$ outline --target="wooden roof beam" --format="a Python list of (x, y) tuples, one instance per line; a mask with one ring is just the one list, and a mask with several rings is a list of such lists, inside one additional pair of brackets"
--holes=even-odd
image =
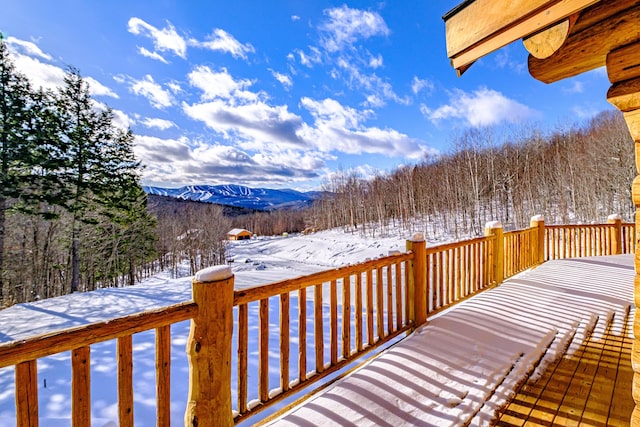
[(453, 66), (460, 75), (476, 60), (518, 39), (532, 35), (548, 28), (591, 5), (596, 4), (600, 0), (516, 0), (506, 1), (484, 0), (475, 0), (462, 5), (444, 16), (446, 30), (447, 52)]
[(546, 59), (538, 59), (531, 55), (528, 60), (530, 74), (535, 78), (546, 83), (552, 83), (606, 65), (607, 54), (611, 51), (640, 39), (640, 3), (636, 0), (607, 0), (592, 8), (586, 10), (581, 14), (562, 47)]
[(624, 46), (609, 53), (606, 58), (608, 78), (613, 84), (607, 94), (608, 101), (623, 112), (631, 134), (636, 142), (636, 162), (640, 167), (640, 49), (640, 39), (634, 43)]
[(522, 39), (523, 43), (528, 52), (533, 56), (539, 59), (547, 58), (557, 51), (564, 43), (567, 39), (570, 32), (578, 17), (577, 13), (547, 29)]

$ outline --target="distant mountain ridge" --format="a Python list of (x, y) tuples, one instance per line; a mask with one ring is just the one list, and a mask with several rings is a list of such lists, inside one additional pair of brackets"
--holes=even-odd
[(322, 192), (315, 191), (309, 192), (301, 192), (291, 189), (276, 189), (254, 188), (232, 184), (227, 185), (193, 185), (176, 188), (166, 188), (150, 186), (143, 186), (144, 191), (149, 194), (172, 197), (179, 199), (197, 201), (260, 210), (272, 210), (290, 208), (298, 208), (309, 206), (313, 201), (321, 196)]

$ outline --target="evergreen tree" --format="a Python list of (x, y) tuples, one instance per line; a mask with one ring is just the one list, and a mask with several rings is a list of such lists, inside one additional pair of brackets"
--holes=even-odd
[(58, 108), (60, 119), (60, 127), (59, 138), (66, 146), (64, 157), (66, 163), (64, 169), (63, 178), (69, 193), (68, 201), (64, 205), (72, 213), (70, 262), (71, 266), (71, 292), (77, 291), (79, 287), (81, 268), (81, 228), (83, 224), (98, 224), (104, 216), (108, 221), (120, 216), (120, 212), (129, 210), (139, 200), (130, 196), (137, 193), (139, 188), (138, 179), (140, 164), (135, 159), (132, 148), (134, 135), (129, 131), (125, 132), (113, 126), (113, 115), (110, 109), (99, 111), (91, 97), (88, 85), (76, 69), (70, 68), (65, 76), (65, 85), (60, 91), (58, 97)]
[(10, 58), (7, 46), (0, 33), (0, 304), (4, 297), (5, 267), (4, 257), (6, 232), (5, 228), (7, 212), (13, 202), (29, 191), (24, 185), (25, 181), (24, 176), (31, 173), (33, 163), (30, 157), (33, 150), (33, 144), (34, 140), (30, 123), (32, 116), (31, 108), (35, 105), (31, 95), (31, 89), (27, 78), (17, 72), (13, 63)]
[(109, 262), (115, 267), (111, 272), (112, 276), (124, 275), (128, 276), (128, 284), (133, 285), (135, 281), (135, 272), (136, 266), (145, 262), (154, 254), (154, 249), (156, 224), (155, 219), (146, 211), (147, 197), (139, 183), (140, 164), (135, 158), (133, 151), (133, 135), (130, 130), (125, 132), (112, 126), (113, 133), (110, 144), (105, 147), (105, 181), (101, 184), (100, 203), (102, 215), (112, 228), (111, 243), (114, 246), (112, 252), (118, 254), (118, 262)]
[[(65, 76), (64, 86), (55, 93), (42, 90), (32, 91), (27, 78), (16, 71), (7, 47), (0, 33), (0, 306), (6, 296), (4, 291), (11, 290), (11, 300), (24, 301), (35, 297), (60, 295), (63, 290), (61, 284), (66, 281), (67, 292), (79, 290), (82, 276), (85, 288), (123, 283), (134, 284), (138, 269), (153, 256), (156, 237), (156, 220), (146, 210), (146, 196), (139, 183), (141, 168), (133, 153), (133, 134), (115, 126), (113, 112), (92, 101), (87, 83), (76, 69), (70, 68)], [(48, 289), (49, 283), (56, 288)]]

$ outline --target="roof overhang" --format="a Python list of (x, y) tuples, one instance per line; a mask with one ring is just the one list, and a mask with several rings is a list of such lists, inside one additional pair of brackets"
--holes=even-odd
[(518, 39), (522, 39), (529, 53), (529, 71), (534, 78), (549, 83), (605, 65), (609, 52), (640, 39), (640, 0), (466, 0), (444, 16), (446, 30), (447, 52), (453, 66), (460, 75), (478, 59)]

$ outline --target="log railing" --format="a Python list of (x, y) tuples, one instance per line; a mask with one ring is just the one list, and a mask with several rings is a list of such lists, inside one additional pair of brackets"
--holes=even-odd
[[(412, 297), (408, 291), (414, 254), (410, 252), (390, 256), (362, 263), (235, 292), (233, 305), (237, 307), (237, 394), (236, 421), (241, 420), (319, 380), (336, 371), (371, 350), (406, 332), (416, 322), (409, 307), (413, 304)], [(249, 332), (249, 316), (257, 316), (259, 328)], [(249, 354), (257, 354), (256, 364), (249, 365)], [(273, 361), (273, 353), (279, 354), (279, 360)], [(279, 366), (277, 373), (269, 370), (274, 366)], [(257, 343), (257, 348), (250, 348), (250, 343)]]
[(426, 252), (427, 258), (427, 313), (431, 314), (448, 307), (482, 290), (495, 283), (493, 268), (488, 267), (491, 265), (490, 258), (493, 253), (496, 240), (495, 236), (487, 236), (464, 241), (427, 248)]
[(623, 223), (619, 215), (611, 215), (606, 224), (553, 225), (545, 226), (545, 260), (593, 256), (611, 255), (634, 252), (636, 243), (635, 234), (635, 225), (631, 223)]
[(537, 251), (539, 232), (537, 228), (532, 227), (526, 229), (504, 233), (504, 277), (507, 278), (523, 271), (541, 262)]
[(71, 424), (75, 427), (91, 426), (90, 371), (90, 345), (110, 340), (117, 340), (118, 364), (118, 409), (120, 426), (133, 426), (132, 335), (149, 330), (156, 330), (156, 377), (157, 399), (157, 425), (169, 425), (170, 391), (170, 325), (175, 323), (193, 318), (198, 309), (194, 302), (187, 302), (155, 310), (62, 330), (0, 345), (0, 368), (15, 365), (16, 411), (16, 426), (38, 426), (38, 383), (36, 363), (38, 359), (71, 350), (71, 382), (72, 386), (71, 405)]
[(16, 423), (17, 427), (38, 425), (38, 386), (37, 359), (71, 350), (72, 407), (70, 417), (74, 426), (89, 426), (91, 421), (90, 377), (92, 344), (116, 339), (118, 367), (117, 379), (119, 426), (133, 426), (132, 335), (143, 331), (156, 330), (157, 425), (170, 425), (170, 325), (188, 319), (192, 321), (187, 351), (190, 370), (185, 425), (232, 425), (287, 397), (355, 362), (368, 352), (401, 336), (426, 321), (427, 316), (450, 306), (545, 260), (570, 257), (632, 253), (636, 247), (634, 224), (623, 224), (619, 217), (610, 217), (607, 224), (589, 225), (545, 226), (543, 217), (533, 217), (530, 228), (504, 233), (499, 222), (488, 223), (484, 237), (427, 248), (421, 235), (407, 241), (407, 252), (249, 289), (234, 290), (233, 275), (226, 265), (200, 271), (193, 280), (193, 301), (156, 310), (54, 332), (23, 340), (0, 344), (0, 367), (15, 366)]

